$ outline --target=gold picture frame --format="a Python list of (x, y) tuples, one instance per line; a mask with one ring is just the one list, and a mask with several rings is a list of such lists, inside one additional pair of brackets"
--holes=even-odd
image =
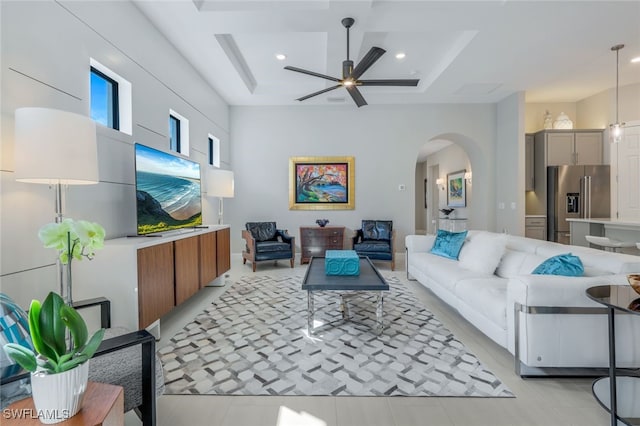
[(289, 161), (289, 210), (353, 210), (355, 206), (355, 159), (351, 156), (343, 156), (341, 157), (291, 157)]

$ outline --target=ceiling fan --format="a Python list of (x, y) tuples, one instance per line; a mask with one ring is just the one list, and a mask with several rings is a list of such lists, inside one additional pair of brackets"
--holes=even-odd
[(420, 79), (394, 79), (360, 80), (359, 78), (387, 51), (378, 47), (372, 47), (369, 51), (357, 65), (353, 67), (354, 63), (349, 58), (349, 30), (355, 21), (353, 18), (348, 17), (341, 20), (342, 24), (347, 29), (347, 58), (342, 64), (342, 79), (291, 66), (285, 66), (284, 69), (330, 80), (338, 83), (338, 84), (296, 99), (300, 102), (310, 98), (330, 91), (342, 87), (346, 89), (358, 107), (368, 105), (357, 86), (417, 86)]

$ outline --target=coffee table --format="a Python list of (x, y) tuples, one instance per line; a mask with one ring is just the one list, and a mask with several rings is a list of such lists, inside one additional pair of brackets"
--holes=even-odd
[(376, 304), (376, 321), (374, 329), (380, 334), (384, 330), (383, 313), (383, 291), (389, 291), (389, 285), (372, 263), (368, 257), (360, 257), (360, 276), (325, 275), (325, 257), (312, 257), (302, 283), (302, 289), (307, 291), (308, 297), (307, 330), (311, 336), (318, 331), (314, 325), (314, 316), (315, 312), (314, 293), (321, 291), (333, 291), (340, 292), (342, 320), (350, 320), (351, 316), (349, 310), (347, 298), (362, 292), (372, 292), (377, 293)]

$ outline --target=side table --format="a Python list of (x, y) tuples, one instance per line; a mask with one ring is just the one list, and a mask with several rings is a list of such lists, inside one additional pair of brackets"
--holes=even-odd
[[(592, 391), (596, 399), (611, 414), (611, 426), (624, 425), (640, 425), (640, 406), (637, 402), (640, 395), (640, 376), (616, 376), (615, 310), (626, 313), (640, 315), (640, 311), (632, 309), (640, 303), (640, 295), (634, 291), (632, 287), (624, 285), (603, 285), (588, 288), (585, 293), (589, 298), (607, 307), (608, 315), (609, 355), (609, 376), (596, 379), (593, 384)], [(632, 336), (633, 337), (640, 338), (640, 336)]]
[[(55, 424), (62, 426), (124, 426), (124, 403), (122, 387), (109, 384), (89, 382), (85, 393), (81, 410), (74, 416), (62, 422)], [(42, 426), (32, 398), (26, 398), (10, 405), (2, 411), (2, 424), (8, 426), (12, 425), (29, 426)]]

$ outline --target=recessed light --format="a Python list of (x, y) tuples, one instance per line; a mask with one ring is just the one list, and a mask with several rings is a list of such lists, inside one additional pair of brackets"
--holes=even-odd
[(629, 62), (634, 63), (640, 63), (640, 56), (636, 57), (630, 60), (632, 61)]
[(286, 55), (282, 54), (276, 54), (275, 56), (278, 60), (282, 61), (286, 59)]
[(407, 55), (403, 52), (400, 52), (395, 55), (396, 59), (404, 59), (406, 56)]

